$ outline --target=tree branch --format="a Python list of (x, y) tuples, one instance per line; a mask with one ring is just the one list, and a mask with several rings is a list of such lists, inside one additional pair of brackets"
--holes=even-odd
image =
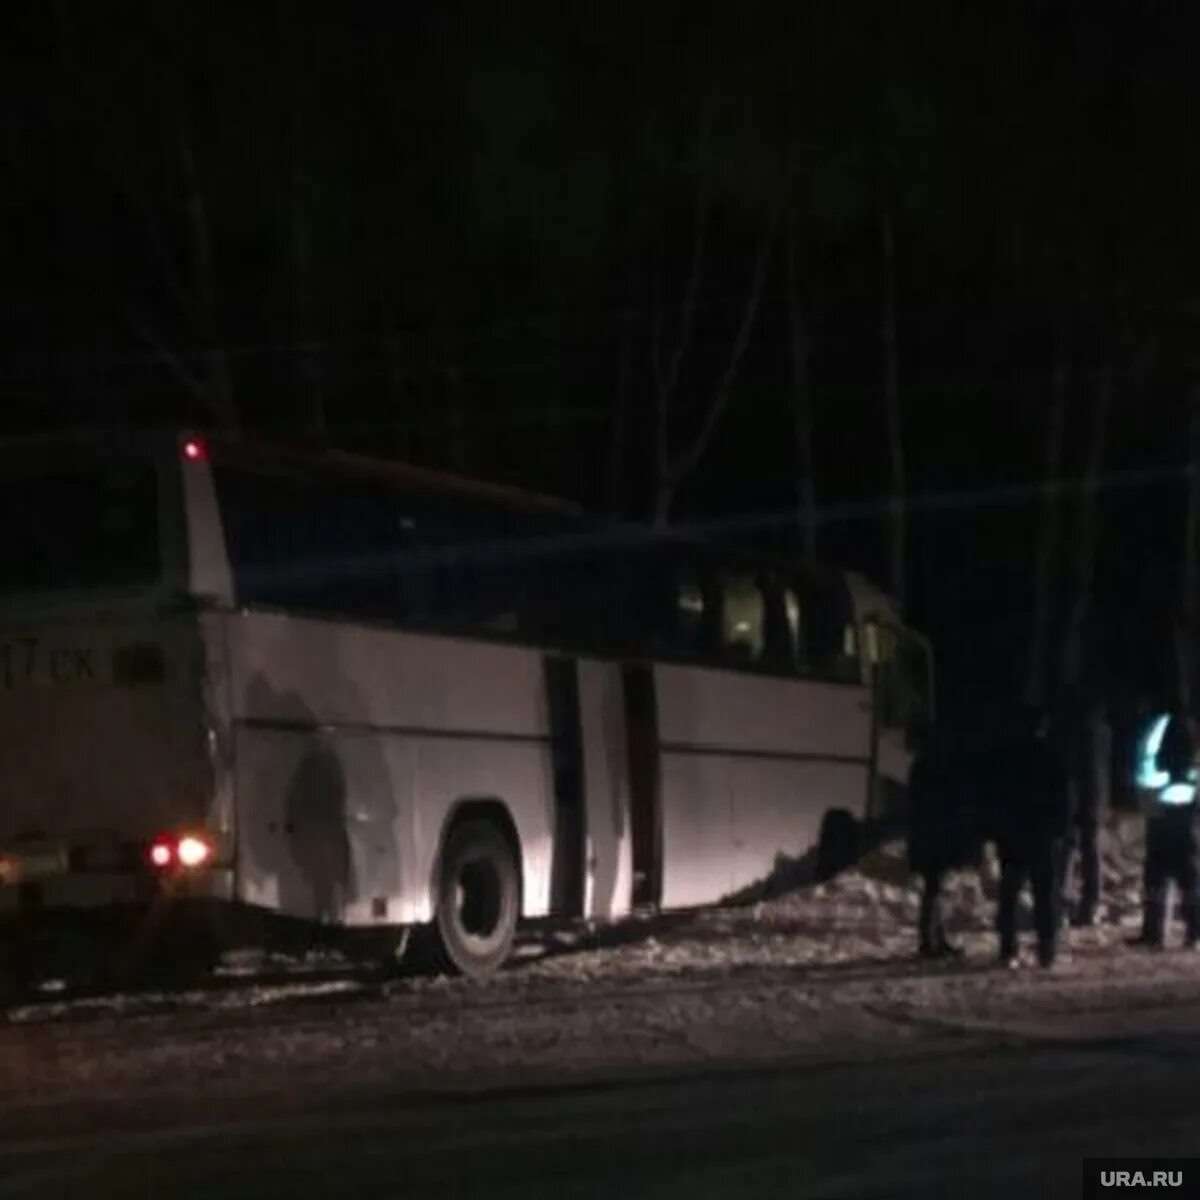
[(1049, 427), (1046, 438), (1041, 503), (1041, 519), (1038, 531), (1035, 565), (1033, 622), (1026, 688), (1027, 700), (1035, 703), (1044, 700), (1046, 643), (1049, 631), (1055, 564), (1058, 557), (1062, 518), (1061, 488), (1062, 456), (1065, 436), (1070, 364), (1069, 332), (1064, 329), (1059, 334), (1051, 385)]
[(785, 294), (786, 298), (790, 347), (793, 370), (793, 400), (792, 409), (796, 456), (798, 512), (804, 558), (810, 564), (816, 562), (816, 505), (812, 399), (809, 374), (810, 340), (799, 295), (797, 215), (793, 209), (788, 221)]
[(717, 427), (732, 399), (734, 385), (760, 305), (768, 263), (778, 228), (782, 207), (782, 201), (776, 206), (761, 237), (741, 321), (734, 339), (726, 366), (698, 431), (690, 446), (678, 455), (667, 474), (673, 491), (684, 477), (693, 470), (707, 450)]
[(1083, 645), (1083, 631), (1090, 605), (1090, 596), (1095, 564), (1098, 521), (1097, 496), (1107, 443), (1108, 422), (1113, 392), (1113, 372), (1110, 366), (1100, 376), (1092, 409), (1092, 417), (1085, 474), (1082, 481), (1074, 569), (1074, 586), (1072, 603), (1063, 644), (1061, 683), (1069, 687), (1079, 683)]
[(670, 446), (670, 409), (681, 371), (682, 362), (690, 341), (702, 279), (705, 248), (712, 201), (710, 185), (706, 182), (698, 190), (693, 224), (690, 260), (680, 316), (673, 345), (665, 372), (657, 381), (655, 400), (656, 434), (655, 438), (657, 475), (660, 481), (668, 479), (672, 473)]
[(201, 329), (208, 369), (206, 402), (213, 416), (223, 429), (236, 429), (240, 425), (227, 358), (218, 334), (215, 270), (208, 210), (200, 184), (192, 144), (183, 123), (179, 121), (176, 130), (177, 151), (183, 187), (195, 282), (196, 310)]
[(894, 222), (890, 208), (886, 204), (881, 206), (879, 217), (882, 265), (881, 343), (883, 363), (883, 392), (891, 478), (888, 527), (889, 588), (899, 611), (903, 611), (905, 598), (906, 516), (905, 512), (906, 474), (902, 418), (900, 405)]
[(204, 383), (168, 345), (154, 333), (146, 323), (139, 318), (126, 314), (125, 319), (136, 334), (155, 352), (162, 363), (195, 399), (207, 405), (208, 397)]

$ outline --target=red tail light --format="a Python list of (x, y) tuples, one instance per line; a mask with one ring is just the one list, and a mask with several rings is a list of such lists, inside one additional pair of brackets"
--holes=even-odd
[(158, 869), (167, 869), (174, 863), (174, 847), (169, 841), (160, 839), (152, 843), (148, 851), (148, 858), (151, 865)]
[(197, 833), (187, 833), (175, 835), (164, 835), (154, 839), (147, 851), (148, 861), (153, 868), (160, 871), (173, 869), (194, 870), (208, 865), (214, 857), (213, 843), (206, 835)]
[(182, 453), (185, 460), (192, 462), (202, 462), (207, 461), (208, 451), (206, 443), (201, 438), (189, 437), (182, 443)]
[(180, 838), (176, 846), (176, 859), (180, 866), (186, 868), (196, 868), (204, 865), (212, 858), (212, 847), (206, 839), (193, 835), (186, 835)]

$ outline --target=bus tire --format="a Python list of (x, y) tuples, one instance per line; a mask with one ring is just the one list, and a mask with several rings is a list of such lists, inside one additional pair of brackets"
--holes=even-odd
[(501, 968), (511, 953), (519, 914), (520, 882), (516, 853), (505, 833), (491, 820), (477, 816), (454, 823), (446, 836), (438, 871), (434, 930), (441, 967), (476, 980), (489, 977)]
[(860, 831), (858, 823), (851, 813), (843, 809), (832, 809), (823, 816), (818, 845), (817, 875), (820, 880), (830, 879), (857, 862), (860, 854)]

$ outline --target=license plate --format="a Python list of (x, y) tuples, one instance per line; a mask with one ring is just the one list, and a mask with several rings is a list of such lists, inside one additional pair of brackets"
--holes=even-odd
[(99, 682), (99, 655), (96, 647), (78, 644), (64, 644), (33, 636), (0, 640), (0, 690), (11, 691), (27, 688), (74, 686)]

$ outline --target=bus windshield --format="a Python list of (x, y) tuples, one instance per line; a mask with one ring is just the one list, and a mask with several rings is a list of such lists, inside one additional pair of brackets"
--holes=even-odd
[(912, 631), (902, 626), (873, 621), (868, 628), (868, 646), (873, 668), (881, 721), (886, 727), (910, 730), (932, 719), (934, 708), (931, 655), (928, 644)]
[(72, 464), (39, 474), (8, 473), (0, 483), (0, 506), (6, 516), (0, 524), (0, 597), (77, 590), (129, 589), (154, 582), (160, 573), (157, 482), (154, 468), (146, 462), (97, 467)]

